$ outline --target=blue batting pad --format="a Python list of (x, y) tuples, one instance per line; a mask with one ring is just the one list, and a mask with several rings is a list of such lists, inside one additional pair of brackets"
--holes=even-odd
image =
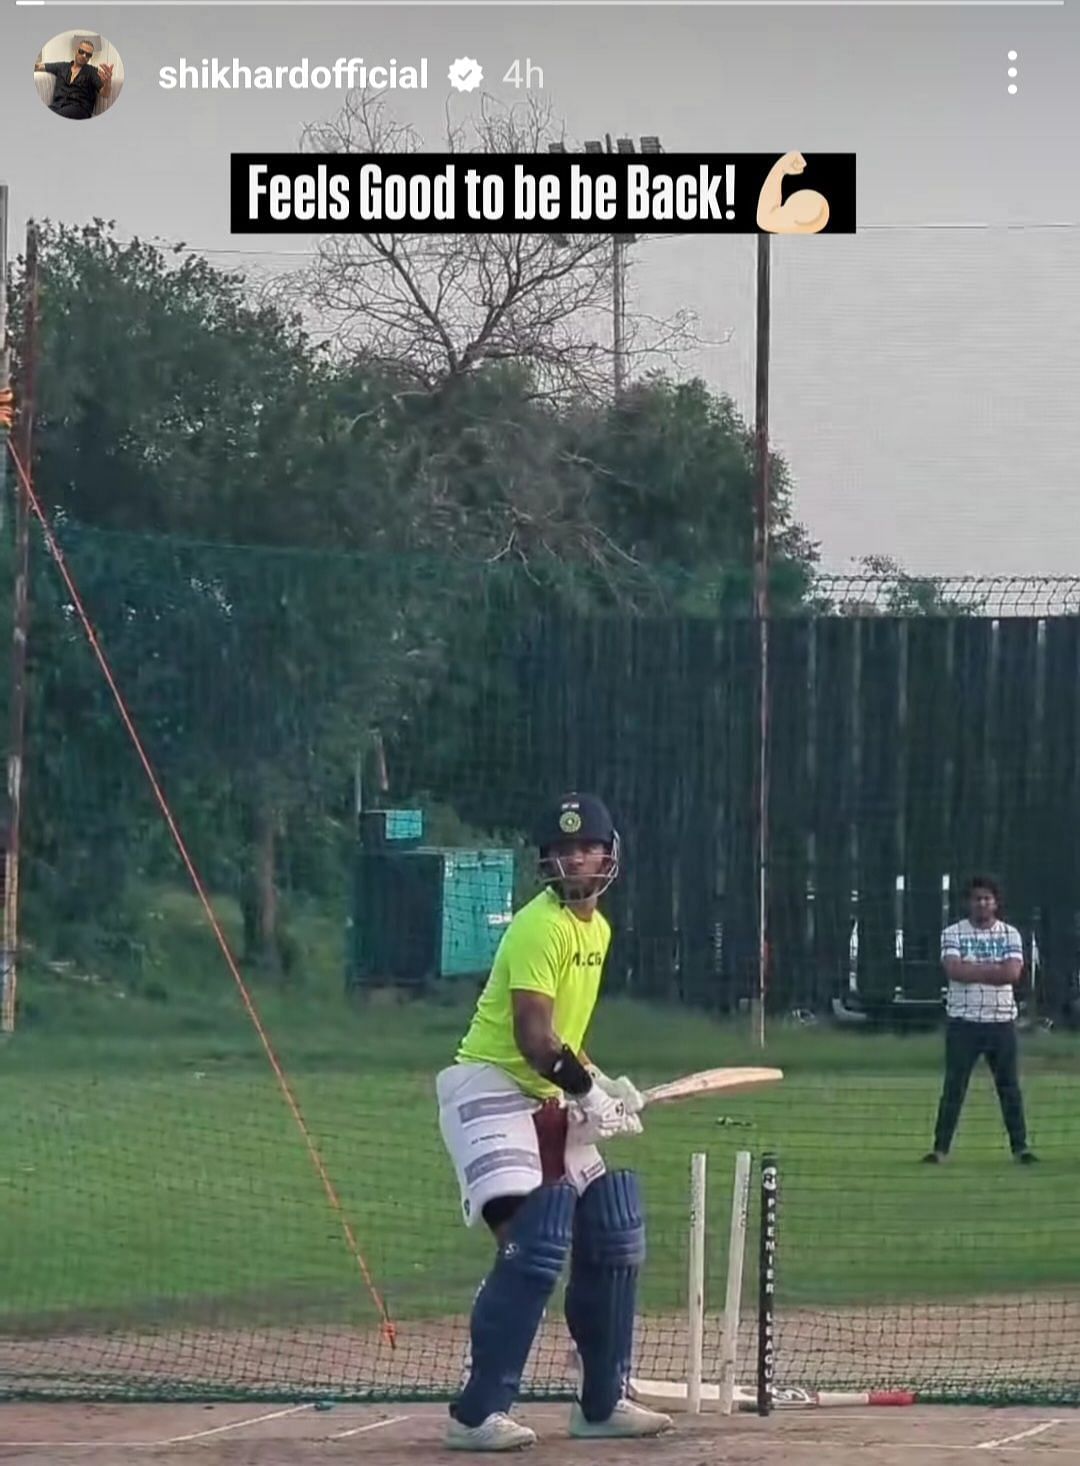
[(581, 1357), (583, 1369), (581, 1404), (584, 1417), (591, 1422), (607, 1420), (626, 1390), (631, 1370), (637, 1277), (646, 1254), (644, 1217), (637, 1177), (631, 1170), (605, 1173), (587, 1188), (577, 1207), (573, 1239), (573, 1255), (565, 1302), (566, 1321)]
[(451, 1408), (453, 1416), (466, 1426), (477, 1426), (492, 1413), (508, 1411), (520, 1388), (522, 1374), (545, 1308), (561, 1272), (571, 1241), (577, 1192), (567, 1182), (534, 1190), (516, 1213), (492, 1269), (476, 1297), (471, 1318), (471, 1368), (468, 1382)]

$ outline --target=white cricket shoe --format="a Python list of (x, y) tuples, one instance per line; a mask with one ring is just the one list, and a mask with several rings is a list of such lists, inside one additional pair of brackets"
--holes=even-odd
[(569, 1432), (572, 1438), (642, 1438), (656, 1436), (670, 1430), (674, 1424), (669, 1416), (649, 1409), (633, 1401), (624, 1398), (617, 1403), (610, 1417), (603, 1422), (590, 1422), (585, 1419), (579, 1402), (575, 1402), (571, 1412)]
[(505, 1452), (523, 1449), (536, 1443), (537, 1437), (533, 1430), (516, 1422), (506, 1413), (493, 1413), (478, 1426), (469, 1427), (451, 1417), (445, 1440), (445, 1447), (450, 1450), (485, 1452)]

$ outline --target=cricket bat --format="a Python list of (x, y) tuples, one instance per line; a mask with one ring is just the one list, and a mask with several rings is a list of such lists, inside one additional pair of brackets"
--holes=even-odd
[(751, 1091), (783, 1079), (783, 1071), (776, 1068), (748, 1067), (729, 1067), (701, 1071), (643, 1090), (643, 1097), (646, 1105), (661, 1104), (700, 1098), (716, 1093), (728, 1095)]

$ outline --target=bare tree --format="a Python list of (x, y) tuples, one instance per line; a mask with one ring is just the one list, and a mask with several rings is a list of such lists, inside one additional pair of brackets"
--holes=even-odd
[[(433, 391), (489, 362), (513, 362), (527, 366), (540, 394), (607, 395), (611, 378), (610, 312), (613, 289), (613, 261), (610, 237), (595, 234), (459, 233), (409, 234), (359, 233), (322, 237), (313, 264), (293, 279), (296, 294), (344, 353), (383, 368), (420, 390)], [(548, 109), (536, 101), (508, 106), (482, 96), (478, 114), (461, 124), (447, 112), (443, 150), (452, 153), (534, 153), (563, 138)], [(300, 150), (310, 153), (412, 154), (425, 150), (414, 128), (395, 121), (382, 97), (351, 91), (335, 119), (305, 128)], [(688, 312), (662, 322), (629, 319), (630, 357), (639, 368), (644, 358), (699, 345)]]
[[(587, 571), (588, 586), (619, 598), (653, 594), (651, 572), (605, 530), (597, 471), (568, 450), (567, 423), (611, 397), (613, 356), (611, 334), (615, 263), (611, 237), (598, 233), (355, 233), (322, 236), (311, 264), (289, 280), (296, 302), (342, 360), (373, 369), (374, 394), (345, 429), (353, 432), (364, 419), (394, 426), (381, 443), (380, 465), (397, 518), (383, 530), (386, 549), (430, 550), (476, 562), (513, 562), (546, 584), (565, 567)], [(545, 153), (550, 142), (566, 143), (548, 109), (534, 99), (515, 105), (483, 98), (467, 122), (456, 122), (448, 109), (439, 150), (458, 155)], [(305, 128), (300, 150), (310, 154), (414, 155), (431, 149), (414, 128), (396, 120), (384, 98), (353, 91), (332, 120)], [(628, 364), (639, 374), (647, 360), (700, 345), (685, 314), (661, 321), (627, 314)], [(280, 300), (281, 277), (271, 287)]]

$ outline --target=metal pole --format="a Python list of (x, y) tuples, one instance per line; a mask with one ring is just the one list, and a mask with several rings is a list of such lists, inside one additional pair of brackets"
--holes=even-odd
[(758, 631), (758, 709), (759, 713), (756, 823), (757, 835), (758, 972), (757, 977), (757, 1028), (759, 1045), (764, 1049), (766, 1038), (765, 1009), (769, 964), (768, 909), (769, 721), (768, 634), (769, 620), (769, 440), (770, 274), (770, 235), (763, 233), (757, 236), (755, 442), (754, 557), (753, 573), (754, 615)]
[(625, 239), (619, 235), (613, 235), (613, 372), (614, 392), (617, 399), (624, 391), (626, 375), (625, 346)]
[[(4, 895), (3, 966), (6, 977), (0, 1011), (0, 1031), (11, 1033), (15, 1030), (16, 1010), (19, 892), (19, 874), (26, 691), (25, 671), (29, 614), (29, 502), (21, 483), (15, 485), (15, 565), (9, 745), (7, 765), (8, 818), (6, 876)], [(38, 244), (36, 227), (32, 222), (28, 227), (24, 286), (25, 294), (21, 360), (21, 379), (15, 437), (24, 471), (32, 482), (32, 457), (38, 342)]]
[[(628, 239), (616, 233), (612, 238), (613, 297), (613, 381), (614, 395), (617, 400), (624, 391), (626, 375), (625, 344), (626, 303), (625, 294), (625, 251)], [(610, 134), (605, 134), (605, 152), (610, 155), (616, 151)]]

